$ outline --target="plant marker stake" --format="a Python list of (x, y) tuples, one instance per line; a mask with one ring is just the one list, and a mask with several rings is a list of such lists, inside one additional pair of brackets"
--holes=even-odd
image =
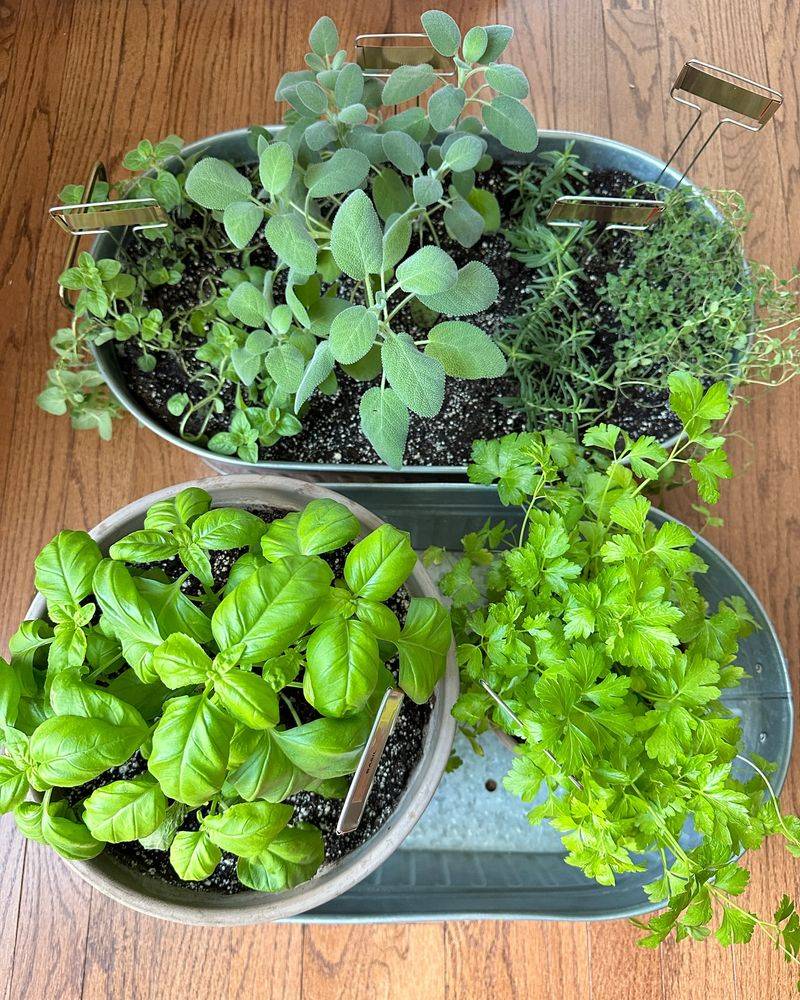
[[(105, 234), (112, 235), (119, 247), (121, 240), (111, 230), (121, 227), (132, 227), (133, 232), (169, 228), (170, 219), (155, 199), (150, 197), (98, 202), (85, 201), (80, 203), (50, 207), (49, 214), (72, 238), (63, 270), (67, 270), (73, 266), (77, 257), (80, 241), (83, 236)], [(102, 161), (97, 161), (94, 165), (84, 188), (84, 198), (90, 198), (97, 181), (108, 182), (107, 171)], [(74, 311), (74, 305), (67, 289), (59, 284), (59, 297), (65, 308)]]
[[(512, 720), (516, 725), (524, 731), (526, 728), (522, 721), (510, 707), (485, 681), (481, 680), (480, 684), (486, 692), (496, 703)], [(550, 751), (545, 748), (540, 748), (546, 757), (555, 765), (560, 769), (560, 765), (557, 759)], [(583, 785), (572, 775), (566, 775), (571, 783), (579, 790), (583, 791)]]
[(661, 215), (665, 206), (665, 201), (653, 199), (609, 197), (578, 195), (566, 195), (558, 198), (550, 208), (546, 221), (550, 226), (578, 228), (588, 223), (599, 223), (604, 225), (604, 232), (613, 230), (630, 231), (644, 231), (654, 224)]
[(371, 731), (348, 790), (336, 828), (337, 834), (342, 835), (355, 831), (359, 825), (374, 781), (378, 765), (397, 720), (404, 698), (403, 692), (396, 688), (389, 688), (384, 694)]
[(706, 137), (680, 177), (677, 186), (683, 181), (718, 130), (725, 124), (730, 124), (751, 132), (759, 132), (773, 116), (783, 102), (783, 95), (768, 86), (727, 70), (692, 58), (685, 63), (670, 89), (670, 97), (678, 103), (694, 109), (697, 113), (693, 121), (673, 151), (655, 182), (659, 182), (702, 118), (704, 110), (700, 105), (684, 97), (679, 96), (678, 92), (689, 94), (749, 119), (752, 124), (729, 116), (722, 117)]
[[(443, 79), (455, 76), (455, 70), (453, 60), (440, 54), (430, 43), (425, 33), (386, 33), (382, 34), (360, 34), (355, 39), (356, 60), (366, 76), (387, 80), (392, 71), (402, 65), (420, 65), (426, 63), (432, 65), (438, 77)], [(419, 95), (416, 99), (416, 106), (420, 105)], [(397, 114), (397, 104), (392, 109)]]

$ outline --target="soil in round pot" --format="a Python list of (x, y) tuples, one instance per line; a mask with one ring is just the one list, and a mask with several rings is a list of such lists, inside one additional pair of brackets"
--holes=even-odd
[[(62, 621), (64, 606), (55, 604), (55, 589), (64, 587), (69, 576), (75, 600), (90, 587), (85, 596), (98, 603), (81, 605), (76, 611), (94, 651), (89, 665), (94, 667), (98, 650), (105, 649), (121, 619), (114, 610), (115, 594), (125, 594), (126, 581), (140, 581), (138, 602), (155, 600), (154, 612), (166, 615), (163, 626), (169, 633), (168, 639), (153, 652), (153, 668), (161, 680), (154, 683), (162, 694), (150, 689), (129, 666), (130, 656), (138, 663), (132, 646), (126, 647), (124, 666), (106, 659), (107, 666), (95, 667), (90, 677), (81, 679), (78, 666), (51, 675), (47, 661), (52, 709), (47, 719), (28, 702), (34, 694), (26, 694), (22, 705), (21, 683), (34, 682), (45, 662), (35, 656), (30, 665), (34, 672), (30, 677), (21, 659), (20, 642), (30, 642), (33, 635), (50, 645), (50, 627), (44, 618), (40, 627), (28, 622), (11, 641), (12, 665), (0, 674), (0, 691), (5, 695), (0, 707), (12, 720), (3, 724), (21, 726), (14, 739), (29, 745), (33, 770), (15, 776), (21, 787), (11, 789), (13, 801), (3, 805), (20, 813), (18, 824), (24, 833), (51, 845), (70, 860), (86, 860), (96, 856), (100, 848), (127, 868), (165, 883), (207, 892), (212, 907), (214, 894), (235, 894), (246, 888), (266, 888), (249, 880), (244, 885), (238, 877), (237, 856), (249, 859), (250, 870), (258, 861), (250, 846), (240, 850), (220, 841), (217, 860), (202, 877), (195, 873), (185, 877), (173, 868), (175, 860), (166, 848), (169, 842), (198, 831), (216, 843), (214, 831), (204, 825), (209, 818), (223, 819), (236, 801), (270, 810), (281, 810), (279, 818), (286, 835), (278, 833), (291, 846), (293, 831), (318, 830), (319, 855), (315, 871), (304, 869), (312, 862), (298, 860), (304, 875), (297, 873), (281, 885), (269, 883), (269, 892), (295, 887), (319, 874), (329, 879), (336, 867), (347, 855), (366, 844), (390, 820), (430, 740), (426, 734), (433, 707), (422, 676), (415, 668), (415, 677), (409, 677), (410, 660), (403, 665), (401, 643), (417, 612), (432, 613), (444, 625), (448, 615), (432, 597), (411, 596), (426, 591), (425, 581), (415, 577), (410, 594), (398, 576), (408, 577), (417, 561), (406, 536), (371, 517), (355, 504), (353, 510), (336, 501), (330, 492), (304, 484), (282, 489), (272, 486), (266, 492), (290, 501), (290, 507), (241, 506), (208, 510), (212, 496), (195, 486), (177, 493), (165, 490), (168, 497), (151, 506), (144, 529), (116, 538), (110, 549), (113, 559), (105, 559), (87, 534), (66, 531), (56, 538), (37, 559), (37, 590), (47, 599), (49, 611)], [(315, 574), (326, 580), (340, 580), (339, 588), (322, 591), (311, 629), (301, 643), (314, 642), (328, 626), (340, 624), (335, 611), (342, 613), (341, 601), (348, 592), (345, 580), (354, 586), (351, 609), (373, 622), (369, 625), (356, 618), (352, 623), (362, 643), (367, 632), (374, 638), (367, 641), (369, 656), (380, 656), (381, 664), (376, 660), (378, 686), (370, 697), (357, 676), (348, 680), (344, 695), (348, 705), (340, 705), (330, 657), (320, 666), (323, 650), (319, 643), (313, 664), (311, 649), (302, 655), (305, 666), (300, 668), (303, 683), (293, 683), (288, 673), (299, 674), (275, 658), (246, 666), (257, 654), (248, 650), (247, 643), (256, 641), (257, 622), (251, 618), (265, 615), (246, 600), (240, 585), (251, 582), (248, 593), (275, 590), (266, 577), (275, 577), (273, 583), (289, 602), (307, 604), (308, 597), (283, 589), (291, 586), (291, 574), (303, 568), (309, 571), (306, 590), (316, 588)], [(233, 729), (229, 736), (231, 753), (223, 789), (199, 809), (190, 803), (197, 792), (181, 784), (181, 791), (188, 791), (189, 797), (170, 792), (169, 785), (176, 787), (174, 778), (153, 765), (165, 748), (164, 735), (158, 748), (159, 729), (170, 709), (182, 701), (195, 701), (198, 687), (186, 673), (167, 676), (162, 670), (186, 670), (194, 656), (196, 666), (206, 655), (190, 636), (192, 628), (199, 628), (199, 610), (191, 613), (190, 601), (210, 611), (208, 604), (211, 593), (219, 596), (231, 579), (225, 596), (235, 629), (242, 625), (244, 639), (238, 644), (230, 645), (231, 635), (228, 631), (228, 653), (223, 638), (226, 627), (222, 616), (208, 620), (221, 651), (211, 665), (202, 697), (213, 697), (213, 712), (227, 712)], [(140, 706), (143, 719), (156, 718), (151, 742), (123, 762), (112, 761), (112, 766), (101, 769), (91, 762), (84, 765), (95, 770), (89, 781), (76, 782), (74, 774), (56, 775), (52, 768), (44, 775), (49, 752), (46, 748), (45, 723), (70, 724), (76, 720), (61, 718), (65, 715), (86, 715), (85, 726), (99, 725), (100, 711), (122, 712), (123, 700), (135, 717)], [(340, 838), (334, 830), (359, 752), (356, 740), (364, 740), (372, 719), (370, 706), (386, 684), (403, 687), (409, 693), (383, 756), (361, 825), (354, 833)], [(112, 789), (129, 795), (137, 781), (146, 783), (149, 794), (159, 794), (162, 818), (157, 820), (137, 814), (138, 805), (131, 806), (136, 823), (143, 821), (148, 828), (140, 833), (117, 836), (121, 828), (108, 826), (96, 793), (101, 790), (107, 806)], [(239, 762), (245, 763), (250, 751), (245, 748), (233, 749), (238, 734), (256, 737), (265, 727), (290, 741), (270, 737), (270, 770), (279, 745), (281, 758), (289, 761), (295, 770), (290, 787), (284, 784), (285, 777), (274, 776), (284, 790), (277, 793), (280, 805), (269, 805), (269, 800), (275, 801), (276, 787), (262, 760), (258, 777), (251, 776), (247, 791), (241, 782)], [(155, 547), (164, 547), (167, 539), (165, 523), (186, 518), (170, 530), (175, 532), (174, 539), (187, 535), (181, 526), (205, 539), (209, 568), (203, 569), (203, 559), (195, 553), (190, 564), (198, 566), (197, 575), (186, 569), (186, 550), (157, 560)], [(307, 752), (314, 745), (311, 734), (317, 721), (329, 723), (328, 734), (319, 746), (323, 764), (308, 763), (318, 778), (300, 772), (290, 745), (294, 736), (296, 747), (305, 747), (306, 760), (312, 761)], [(48, 791), (41, 806), (17, 800), (27, 787), (29, 778), (36, 788), (53, 787), (54, 793)], [(376, 546), (386, 546), (393, 555), (393, 579), (379, 577), (390, 572), (390, 565), (383, 558), (375, 565)], [(353, 730), (354, 736), (335, 735), (330, 724), (341, 718)], [(249, 678), (251, 684), (242, 688), (244, 701), (231, 700), (230, 693), (237, 690), (236, 678)], [(289, 603), (278, 627), (286, 630), (297, 615)], [(279, 555), (295, 545), (316, 549), (316, 554)], [(441, 648), (441, 668), (445, 664), (444, 641), (450, 642), (449, 625), (446, 636), (441, 631), (441, 641), (430, 639)], [(122, 512), (108, 520), (129, 526), (141, 524), (141, 513), (132, 521), (121, 521)], [(132, 595), (121, 597), (136, 618), (137, 599)], [(365, 566), (365, 558), (371, 567), (368, 581), (356, 582)], [(171, 622), (177, 614), (181, 619), (183, 632), (177, 634)], [(60, 820), (70, 836), (61, 831), (53, 832), (49, 827)], [(379, 639), (375, 633), (385, 634), (387, 629), (398, 641)], [(258, 480), (248, 496), (264, 492)], [(356, 540), (373, 522), (377, 527), (360, 540)], [(120, 725), (123, 730), (135, 723), (126, 717)], [(300, 498), (301, 513), (294, 514), (296, 496)], [(152, 697), (161, 699), (161, 708), (152, 708)], [(362, 659), (357, 669), (361, 675), (368, 666)], [(356, 598), (359, 593), (373, 590), (372, 597)], [(349, 662), (354, 665), (358, 651), (350, 651)], [(194, 774), (199, 762), (185, 764)], [(269, 699), (262, 687), (277, 691)], [(302, 498), (311, 495), (314, 499), (306, 507)], [(241, 657), (242, 673), (232, 661)], [(104, 624), (100, 631), (100, 612), (94, 608), (102, 609)], [(169, 601), (165, 595), (167, 587), (173, 587)], [(35, 824), (42, 815), (44, 819), (40, 830)], [(357, 722), (361, 711), (366, 728)], [(107, 764), (113, 750), (101, 758)], [(215, 600), (211, 601), (216, 611), (222, 606)], [(88, 572), (90, 561), (98, 573)], [(162, 807), (166, 806), (166, 834)], [(431, 674), (428, 679), (435, 685), (437, 679)], [(101, 572), (109, 571), (100, 583)], [(148, 632), (142, 624), (141, 637)], [(189, 753), (189, 741), (182, 752)], [(247, 834), (245, 824), (239, 834)], [(296, 742), (303, 732), (303, 743)], [(257, 551), (264, 547), (264, 557)], [(332, 600), (338, 592), (340, 601)], [(215, 751), (212, 743), (210, 761)], [(105, 825), (100, 833), (98, 823)]]

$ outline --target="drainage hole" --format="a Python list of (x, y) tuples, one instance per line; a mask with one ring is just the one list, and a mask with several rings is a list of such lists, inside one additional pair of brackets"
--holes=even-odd
[(485, 783), (485, 787), (488, 792), (494, 792), (497, 788), (497, 782), (492, 779), (488, 779)]

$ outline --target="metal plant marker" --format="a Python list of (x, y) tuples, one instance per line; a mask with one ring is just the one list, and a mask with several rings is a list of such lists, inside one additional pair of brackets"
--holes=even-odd
[(353, 832), (358, 828), (375, 778), (378, 765), (397, 720), (404, 698), (403, 692), (396, 688), (389, 688), (384, 694), (371, 731), (348, 790), (336, 828), (336, 832), (341, 835)]
[(683, 147), (703, 117), (705, 108), (681, 94), (687, 94), (742, 117), (723, 116), (710, 131), (681, 175), (678, 185), (685, 178), (718, 130), (727, 123), (751, 132), (759, 132), (773, 116), (783, 102), (783, 96), (777, 91), (768, 86), (727, 70), (692, 58), (685, 63), (670, 89), (670, 97), (678, 103), (691, 108), (698, 113), (672, 153), (657, 179), (657, 183)]
[(385, 33), (383, 34), (362, 34), (357, 36), (355, 40), (356, 60), (366, 75), (386, 79), (398, 66), (430, 63), (439, 77), (446, 78), (456, 75), (452, 58), (441, 55), (429, 42), (426, 33)]
[[(356, 61), (364, 72), (365, 76), (386, 79), (400, 66), (430, 64), (440, 79), (455, 77), (455, 65), (452, 58), (444, 56), (431, 45), (426, 34), (422, 33), (359, 34), (355, 40)], [(416, 97), (416, 106), (420, 106), (420, 98)], [(392, 110), (397, 114), (397, 104)]]
[(618, 230), (627, 231), (645, 231), (661, 216), (666, 203), (656, 199), (570, 195), (565, 195), (557, 199), (551, 207), (546, 220), (549, 225), (565, 227), (580, 227), (588, 223), (599, 223), (604, 225), (606, 231)]
[[(480, 684), (486, 692), (520, 729), (525, 731), (526, 727), (522, 721), (510, 707), (485, 681), (481, 680)], [(544, 755), (556, 766), (560, 769), (561, 767), (557, 759), (552, 752), (545, 748), (540, 748)], [(580, 781), (572, 775), (567, 775), (568, 779), (574, 786), (577, 790), (583, 790), (583, 786)]]
[[(99, 202), (85, 201), (80, 203), (50, 207), (49, 212), (51, 218), (72, 237), (63, 270), (71, 268), (75, 263), (81, 238), (90, 235), (109, 234), (120, 244), (122, 239), (115, 236), (114, 230), (132, 228), (133, 232), (170, 227), (170, 219), (155, 199), (151, 197), (142, 197)], [(98, 160), (94, 165), (84, 188), (84, 196), (89, 199), (98, 181), (108, 183), (106, 167)], [(59, 293), (62, 304), (72, 311), (74, 306), (67, 289), (59, 284)]]

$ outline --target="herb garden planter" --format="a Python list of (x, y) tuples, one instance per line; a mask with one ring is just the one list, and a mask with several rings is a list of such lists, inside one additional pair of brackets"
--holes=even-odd
[[(324, 862), (316, 875), (290, 889), (276, 892), (239, 891), (234, 893), (194, 890), (174, 880), (175, 885), (122, 862), (107, 850), (88, 861), (70, 861), (79, 876), (96, 889), (120, 903), (147, 914), (185, 923), (222, 925), (249, 924), (293, 917), (325, 904), (356, 885), (392, 855), (415, 825), (434, 793), (446, 766), (456, 726), (450, 712), (458, 691), (458, 676), (451, 650), (443, 677), (436, 686), (418, 760), (389, 814), (368, 841), (329, 863)], [(374, 532), (383, 522), (360, 504), (316, 485), (278, 477), (237, 476), (204, 480), (159, 491), (126, 506), (101, 522), (90, 532), (104, 555), (113, 544), (142, 528), (145, 512), (155, 504), (173, 499), (182, 490), (199, 488), (210, 494), (213, 510), (224, 507), (293, 511), (304, 508), (310, 501), (337, 500), (356, 518), (362, 532)], [(425, 569), (418, 563), (404, 584), (410, 598), (434, 598), (437, 592)], [(38, 595), (28, 612), (27, 619), (42, 619), (47, 611), (44, 598)]]
[[(323, 462), (313, 463), (284, 460), (249, 462), (215, 453), (205, 447), (186, 441), (151, 414), (131, 389), (122, 370), (115, 342), (109, 341), (94, 350), (99, 370), (117, 400), (141, 423), (166, 440), (200, 457), (217, 471), (225, 474), (237, 472), (283, 472), (304, 477), (357, 479), (369, 474), (390, 475), (398, 472), (378, 462), (358, 464)], [(611, 139), (570, 131), (541, 130), (535, 154), (517, 154), (504, 149), (494, 138), (485, 133), (490, 154), (501, 162), (512, 163), (541, 162), (542, 154), (563, 150), (570, 145), (581, 163), (590, 170), (624, 172), (644, 182), (653, 181), (660, 176), (664, 162), (643, 151)], [(247, 129), (239, 129), (197, 141), (185, 148), (184, 156), (211, 156), (240, 165), (254, 162), (255, 157)], [(462, 476), (466, 470), (466, 465), (434, 464), (430, 465), (408, 464), (399, 473), (406, 477)], [(96, 241), (92, 252), (97, 259), (116, 255), (111, 237), (103, 236)], [(679, 182), (680, 172), (670, 167), (660, 180), (667, 187), (673, 187)], [(519, 426), (513, 422), (498, 426), (494, 433), (504, 433)], [(440, 433), (454, 434), (458, 430), (456, 421)], [(269, 126), (270, 131), (279, 139), (283, 126)], [(439, 433), (439, 425), (431, 420), (429, 433)], [(713, 214), (718, 214), (711, 202), (705, 201), (706, 208)], [(691, 188), (689, 180), (684, 185)]]

